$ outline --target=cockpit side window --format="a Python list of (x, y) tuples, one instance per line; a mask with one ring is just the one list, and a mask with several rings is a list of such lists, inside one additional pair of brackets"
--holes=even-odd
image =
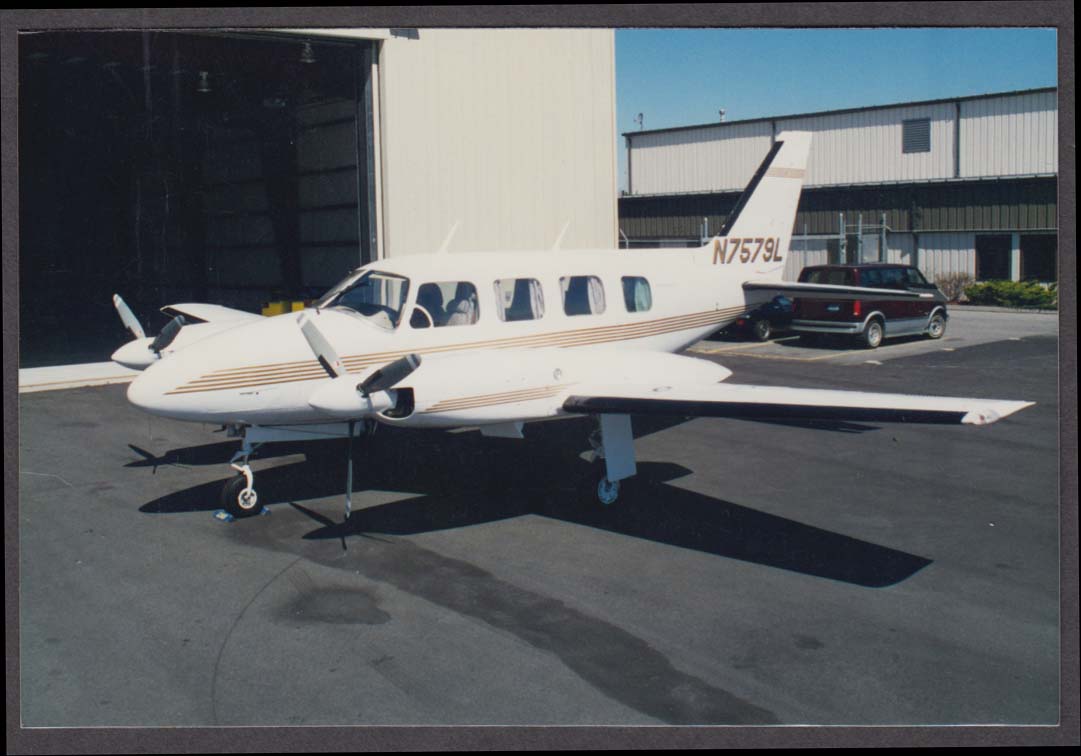
[(543, 290), (539, 281), (532, 278), (512, 278), (495, 280), (494, 285), (497, 308), (497, 314), (502, 321), (517, 321), (538, 319), (544, 316), (544, 303)]
[(605, 298), (603, 284), (597, 276), (569, 276), (560, 278), (560, 283), (563, 295), (564, 313), (569, 316), (596, 314), (602, 314), (605, 310)]
[(418, 328), (470, 325), (476, 323), (479, 317), (479, 310), (476, 287), (470, 282), (451, 282), (425, 283), (419, 287), (416, 302), (410, 320), (411, 327)]
[(367, 271), (346, 279), (335, 287), (316, 303), (316, 307), (336, 307), (351, 310), (376, 325), (389, 329), (396, 327), (399, 322), (409, 287), (408, 279), (395, 275), (371, 271)]

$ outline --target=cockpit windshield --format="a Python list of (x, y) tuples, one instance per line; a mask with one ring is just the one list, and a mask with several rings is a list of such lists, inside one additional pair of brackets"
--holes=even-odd
[(351, 275), (327, 292), (315, 305), (319, 308), (338, 307), (353, 311), (376, 325), (389, 329), (396, 327), (399, 321), (408, 292), (409, 282), (407, 278), (375, 271), (364, 271)]

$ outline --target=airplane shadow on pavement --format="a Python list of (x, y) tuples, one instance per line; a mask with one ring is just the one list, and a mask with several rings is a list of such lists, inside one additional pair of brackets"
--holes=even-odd
[[(638, 475), (624, 482), (620, 500), (605, 508), (592, 493), (601, 469), (579, 455), (589, 422), (572, 420), (559, 423), (542, 423), (527, 429), (529, 442), (483, 437), (477, 432), (458, 433), (451, 444), (445, 434), (383, 429), (372, 439), (354, 442), (354, 510), (349, 520), (341, 523), (345, 484), (345, 441), (268, 445), (262, 459), (305, 451), (308, 459), (256, 470), (256, 487), (265, 505), (288, 503), (320, 526), (302, 536), (306, 539), (341, 539), (382, 535), (401, 536), (465, 527), (533, 514), (678, 547), (867, 587), (884, 587), (903, 581), (932, 562), (928, 559), (667, 484), (692, 472), (675, 463), (638, 462)], [(219, 509), (220, 479), (162, 496), (140, 507), (144, 513), (196, 512)], [(162, 456), (197, 464), (216, 455), (215, 465), (225, 462), (236, 442), (169, 452)], [(403, 492), (407, 499), (363, 507), (364, 490)], [(678, 423), (635, 418), (636, 435), (643, 435)], [(872, 428), (843, 426), (829, 430), (858, 433)], [(330, 516), (324, 502), (316, 508), (313, 500), (334, 498)], [(153, 459), (128, 466), (150, 466)]]

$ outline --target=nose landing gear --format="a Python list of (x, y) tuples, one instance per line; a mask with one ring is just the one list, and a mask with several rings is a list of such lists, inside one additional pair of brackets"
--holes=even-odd
[(221, 495), (221, 505), (227, 512), (235, 518), (249, 517), (262, 510), (258, 502), (258, 495), (254, 488), (254, 476), (249, 463), (250, 457), (259, 445), (251, 445), (245, 435), (241, 449), (236, 452), (230, 462), (231, 467), (239, 473), (224, 485)]

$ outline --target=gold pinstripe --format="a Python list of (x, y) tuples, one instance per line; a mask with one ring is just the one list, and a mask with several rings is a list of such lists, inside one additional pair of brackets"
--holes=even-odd
[[(670, 317), (638, 323), (633, 322), (559, 332), (438, 346), (421, 350), (422, 355), (479, 348), (497, 349), (518, 347), (526, 348), (583, 346), (646, 337), (695, 328), (719, 322), (744, 311), (745, 305), (723, 309)], [(166, 393), (171, 395), (253, 387), (312, 380), (323, 378), (326, 374), (316, 360), (301, 361), (225, 369), (202, 376)], [(347, 369), (353, 370), (387, 362), (405, 355), (409, 351), (392, 351), (345, 357), (341, 360)]]
[(567, 387), (557, 385), (499, 393), (443, 400), (422, 411), (426, 413), (472, 409), (487, 406), (547, 398), (558, 393)]

